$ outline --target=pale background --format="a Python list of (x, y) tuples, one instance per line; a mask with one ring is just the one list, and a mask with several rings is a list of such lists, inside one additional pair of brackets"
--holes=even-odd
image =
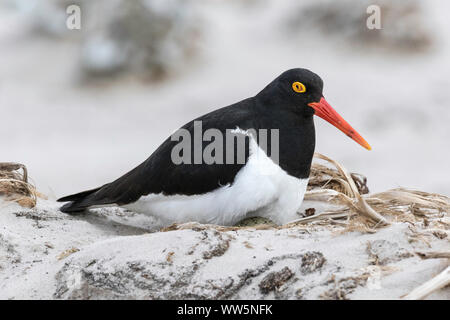
[[(159, 144), (177, 128), (197, 116), (254, 95), (281, 72), (294, 67), (308, 68), (320, 75), (325, 83), (324, 94), (328, 101), (372, 146), (373, 150), (369, 152), (321, 119), (316, 119), (317, 151), (337, 160), (349, 169), (366, 175), (372, 192), (402, 186), (450, 195), (450, 116), (449, 1), (424, 1), (419, 5), (418, 18), (401, 25), (403, 16), (391, 18), (401, 24), (393, 26), (382, 22), (383, 32), (381, 39), (370, 40), (372, 36), (358, 17), (366, 17), (365, 7), (346, 6), (352, 10), (328, 29), (320, 31), (320, 15), (304, 14), (304, 10), (316, 1), (305, 1), (300, 5), (290, 1), (271, 0), (235, 1), (189, 1), (183, 5), (190, 10), (178, 33), (187, 43), (188, 57), (176, 55), (178, 40), (167, 40), (167, 60), (161, 68), (168, 70), (165, 77), (156, 76), (150, 70), (148, 78), (140, 66), (126, 66), (114, 75), (93, 76), (83, 71), (82, 62), (90, 35), (83, 23), (95, 25), (95, 15), (88, 21), (90, 6), (82, 8), (82, 31), (66, 30), (64, 6), (58, 9), (57, 1), (0, 1), (0, 161), (16, 161), (26, 164), (36, 186), (52, 198), (94, 187), (111, 181), (146, 159)], [(167, 15), (176, 20), (177, 1), (146, 1), (156, 5), (155, 12)], [(91, 61), (103, 61), (102, 49), (93, 42)], [(120, 50), (107, 51), (106, 58), (121, 62)], [(99, 19), (108, 19), (109, 10), (100, 10)], [(192, 34), (184, 34), (186, 24), (194, 28)], [(412, 36), (412, 40), (404, 45), (399, 40)], [(414, 39), (422, 31), (425, 39)]]

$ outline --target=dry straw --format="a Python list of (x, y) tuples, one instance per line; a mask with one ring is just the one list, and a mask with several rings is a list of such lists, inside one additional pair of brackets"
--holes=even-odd
[(327, 209), (317, 214), (309, 215), (282, 226), (276, 226), (260, 219), (259, 223), (253, 223), (249, 225), (241, 222), (238, 226), (229, 227), (206, 225), (201, 225), (197, 223), (190, 223), (181, 225), (175, 224), (163, 230), (166, 231), (179, 229), (204, 228), (214, 228), (221, 231), (244, 229), (265, 229), (276, 228), (281, 229), (294, 227), (306, 228), (318, 225), (334, 228), (338, 228), (339, 232), (359, 231), (365, 233), (373, 233), (379, 228), (388, 225), (393, 222), (409, 222), (411, 226), (411, 240), (422, 240), (426, 243), (429, 236), (437, 236), (446, 237), (450, 226), (448, 215), (450, 211), (450, 199), (442, 195), (400, 188), (372, 194), (368, 194), (367, 179), (360, 174), (350, 173), (338, 162), (319, 153), (315, 153), (315, 158), (326, 163), (313, 162), (308, 189), (305, 195), (305, 201), (311, 201), (317, 203), (323, 203)]
[[(15, 202), (24, 207), (33, 208), (36, 204), (37, 197), (41, 195), (36, 191), (35, 187), (28, 182), (28, 172), (26, 166), (22, 164), (5, 162), (6, 163), (0, 163), (0, 196), (4, 197), (5, 200)], [(21, 169), (22, 173), (19, 172)]]
[[(373, 194), (368, 194), (367, 180), (362, 175), (350, 173), (339, 163), (323, 155), (316, 153), (315, 158), (325, 161), (331, 166), (318, 163), (312, 164), (309, 186), (304, 200), (324, 203), (327, 210), (316, 214), (309, 215), (283, 226), (277, 226), (265, 223), (249, 226), (241, 226), (227, 227), (211, 225), (204, 225), (197, 223), (175, 224), (162, 230), (167, 231), (183, 229), (205, 230), (213, 228), (219, 231), (226, 231), (242, 229), (276, 229), (299, 228), (310, 230), (318, 225), (336, 230), (338, 233), (354, 231), (365, 233), (375, 233), (377, 229), (395, 222), (407, 222), (409, 226), (409, 238), (410, 242), (419, 241), (429, 245), (431, 236), (440, 239), (448, 239), (450, 226), (449, 214), (450, 210), (450, 199), (443, 195), (399, 188)], [(403, 299), (424, 299), (432, 293), (450, 284), (450, 267), (447, 267), (444, 271), (403, 297)], [(440, 252), (416, 252), (422, 259), (443, 259), (448, 262), (450, 257), (450, 250)]]
[(449, 285), (450, 283), (450, 267), (447, 267), (446, 269), (428, 281), (416, 288), (411, 292), (403, 297), (403, 299), (408, 300), (419, 300), (424, 299), (432, 293), (436, 291)]
[[(410, 230), (410, 241), (421, 241), (429, 245), (430, 236), (445, 240), (449, 238), (450, 221), (449, 217), (450, 207), (450, 199), (443, 195), (399, 188), (369, 195), (366, 178), (359, 174), (349, 173), (340, 163), (316, 152), (314, 157), (329, 164), (316, 163), (312, 164), (309, 186), (304, 200), (317, 202), (325, 204), (326, 210), (316, 214), (314, 209), (307, 210), (308, 216), (299, 219), (283, 226), (277, 226), (261, 219), (250, 225), (242, 223), (238, 226), (228, 227), (195, 223), (174, 224), (160, 231), (167, 231), (185, 229), (203, 230), (212, 228), (221, 231), (249, 229), (255, 230), (297, 228), (304, 229), (310, 229), (317, 225), (343, 232), (357, 231), (365, 233), (374, 233), (379, 228), (395, 222), (407, 222)], [(28, 172), (24, 165), (17, 163), (0, 163), (0, 196), (7, 200), (16, 202), (22, 206), (31, 208), (35, 206), (37, 197), (45, 197), (36, 191), (35, 187), (28, 182)], [(448, 266), (445, 270), (404, 297), (404, 299), (422, 299), (437, 290), (450, 284), (450, 270)], [(450, 251), (437, 252), (416, 252), (422, 259), (444, 259), (448, 262)]]

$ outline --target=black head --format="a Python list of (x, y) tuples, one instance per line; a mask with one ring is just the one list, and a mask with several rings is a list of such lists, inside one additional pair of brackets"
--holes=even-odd
[(323, 82), (319, 76), (309, 70), (301, 68), (295, 68), (284, 72), (263, 89), (257, 96), (270, 101), (276, 104), (278, 108), (287, 108), (291, 109), (297, 113), (300, 113), (306, 116), (312, 116), (314, 113), (314, 109), (307, 105), (310, 103), (317, 102), (322, 98)]
[(259, 106), (265, 109), (286, 111), (301, 117), (312, 117), (314, 114), (329, 122), (365, 148), (369, 150), (371, 149), (370, 145), (331, 107), (322, 95), (323, 85), (323, 81), (318, 75), (306, 69), (296, 68), (284, 72), (261, 91), (256, 97)]

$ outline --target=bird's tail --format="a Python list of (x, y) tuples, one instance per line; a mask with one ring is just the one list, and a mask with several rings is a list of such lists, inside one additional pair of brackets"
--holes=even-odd
[(57, 200), (59, 202), (69, 202), (61, 207), (60, 210), (61, 211), (65, 213), (74, 213), (81, 212), (88, 208), (91, 204), (88, 203), (90, 202), (85, 200), (90, 196), (102, 188), (103, 187), (99, 187), (97, 188), (85, 191), (71, 195), (63, 197)]

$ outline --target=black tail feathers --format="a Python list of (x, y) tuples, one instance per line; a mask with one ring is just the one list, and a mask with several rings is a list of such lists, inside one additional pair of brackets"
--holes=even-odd
[(84, 211), (88, 208), (87, 207), (78, 205), (77, 202), (71, 202), (63, 205), (60, 209), (61, 212), (72, 214), (79, 213)]
[(102, 188), (100, 187), (97, 188), (85, 191), (67, 196), (61, 198), (56, 201), (60, 202), (77, 201), (78, 201), (83, 199), (89, 195), (96, 192)]
[(91, 205), (87, 203), (90, 201), (85, 201), (87, 197), (88, 197), (96, 192), (102, 188), (100, 187), (98, 188), (85, 191), (75, 194), (64, 197), (61, 198), (56, 201), (61, 202), (69, 202), (61, 207), (59, 211), (66, 213), (72, 213), (70, 214), (81, 212), (88, 208)]

